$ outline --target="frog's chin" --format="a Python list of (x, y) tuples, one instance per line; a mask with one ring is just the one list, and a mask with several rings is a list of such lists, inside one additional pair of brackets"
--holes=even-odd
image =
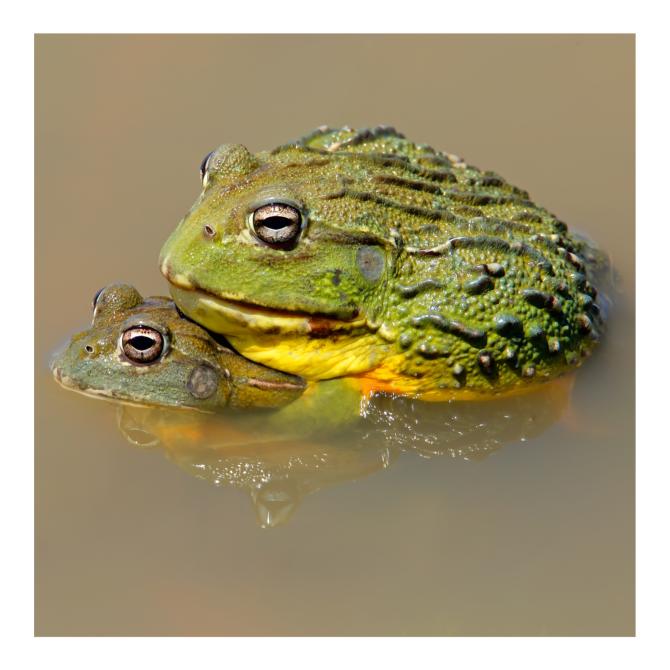
[(272, 335), (303, 335), (315, 337), (324, 337), (331, 333), (364, 327), (366, 323), (365, 317), (343, 320), (326, 316), (272, 309), (257, 305), (225, 299), (197, 289), (185, 289), (172, 284), (170, 288), (171, 295), (181, 311), (189, 317), (210, 330), (228, 336), (245, 336), (251, 331)]

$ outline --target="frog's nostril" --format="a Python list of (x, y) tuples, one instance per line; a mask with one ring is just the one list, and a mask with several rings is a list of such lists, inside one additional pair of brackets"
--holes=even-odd
[(84, 350), (89, 354), (93, 354), (94, 352), (94, 348), (92, 345), (88, 344), (86, 346), (85, 344)]

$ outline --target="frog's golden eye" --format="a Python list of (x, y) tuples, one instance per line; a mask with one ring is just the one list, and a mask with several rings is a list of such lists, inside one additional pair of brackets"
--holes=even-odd
[(165, 348), (165, 339), (162, 333), (152, 328), (145, 326), (135, 326), (124, 331), (121, 340), (121, 347), (124, 354), (130, 361), (136, 364), (148, 364), (156, 361), (163, 355)]
[(257, 208), (251, 215), (250, 223), (253, 234), (262, 242), (275, 248), (284, 249), (289, 249), (293, 247), (300, 236), (302, 228), (302, 214), (296, 207), (282, 203), (270, 203)]
[(205, 156), (200, 165), (199, 172), (200, 170), (200, 177), (204, 187), (207, 185), (207, 179), (206, 181), (208, 163), (211, 156), (213, 155), (214, 151), (211, 151)]

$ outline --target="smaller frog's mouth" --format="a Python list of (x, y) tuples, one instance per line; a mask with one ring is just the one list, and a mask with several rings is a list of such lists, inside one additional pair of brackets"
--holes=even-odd
[(54, 364), (51, 369), (54, 378), (61, 387), (67, 390), (76, 392), (89, 397), (111, 400), (122, 401), (126, 401), (131, 404), (125, 396), (117, 395), (110, 391), (103, 389), (98, 389), (88, 385), (83, 386), (74, 378), (63, 373), (61, 368)]
[(271, 335), (288, 334), (299, 334), (320, 337), (334, 331), (349, 330), (365, 326), (366, 318), (357, 312), (346, 318), (338, 318), (333, 315), (278, 309), (238, 300), (216, 296), (201, 288), (192, 286), (187, 288), (171, 284), (170, 291), (179, 308), (192, 319), (213, 331), (227, 335), (239, 335), (250, 329)]

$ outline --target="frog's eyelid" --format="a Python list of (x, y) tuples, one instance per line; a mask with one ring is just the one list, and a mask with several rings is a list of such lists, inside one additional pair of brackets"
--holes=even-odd
[(92, 311), (92, 323), (94, 323), (97, 315), (99, 299), (107, 287), (105, 286), (98, 290), (94, 296), (92, 306), (93, 310)]
[(97, 305), (98, 300), (100, 296), (106, 287), (101, 287), (95, 294), (92, 303), (94, 310)]
[(200, 175), (203, 187), (207, 186), (209, 176), (208, 171), (208, 164), (210, 159), (214, 152), (215, 151), (211, 151), (205, 156), (200, 165)]

